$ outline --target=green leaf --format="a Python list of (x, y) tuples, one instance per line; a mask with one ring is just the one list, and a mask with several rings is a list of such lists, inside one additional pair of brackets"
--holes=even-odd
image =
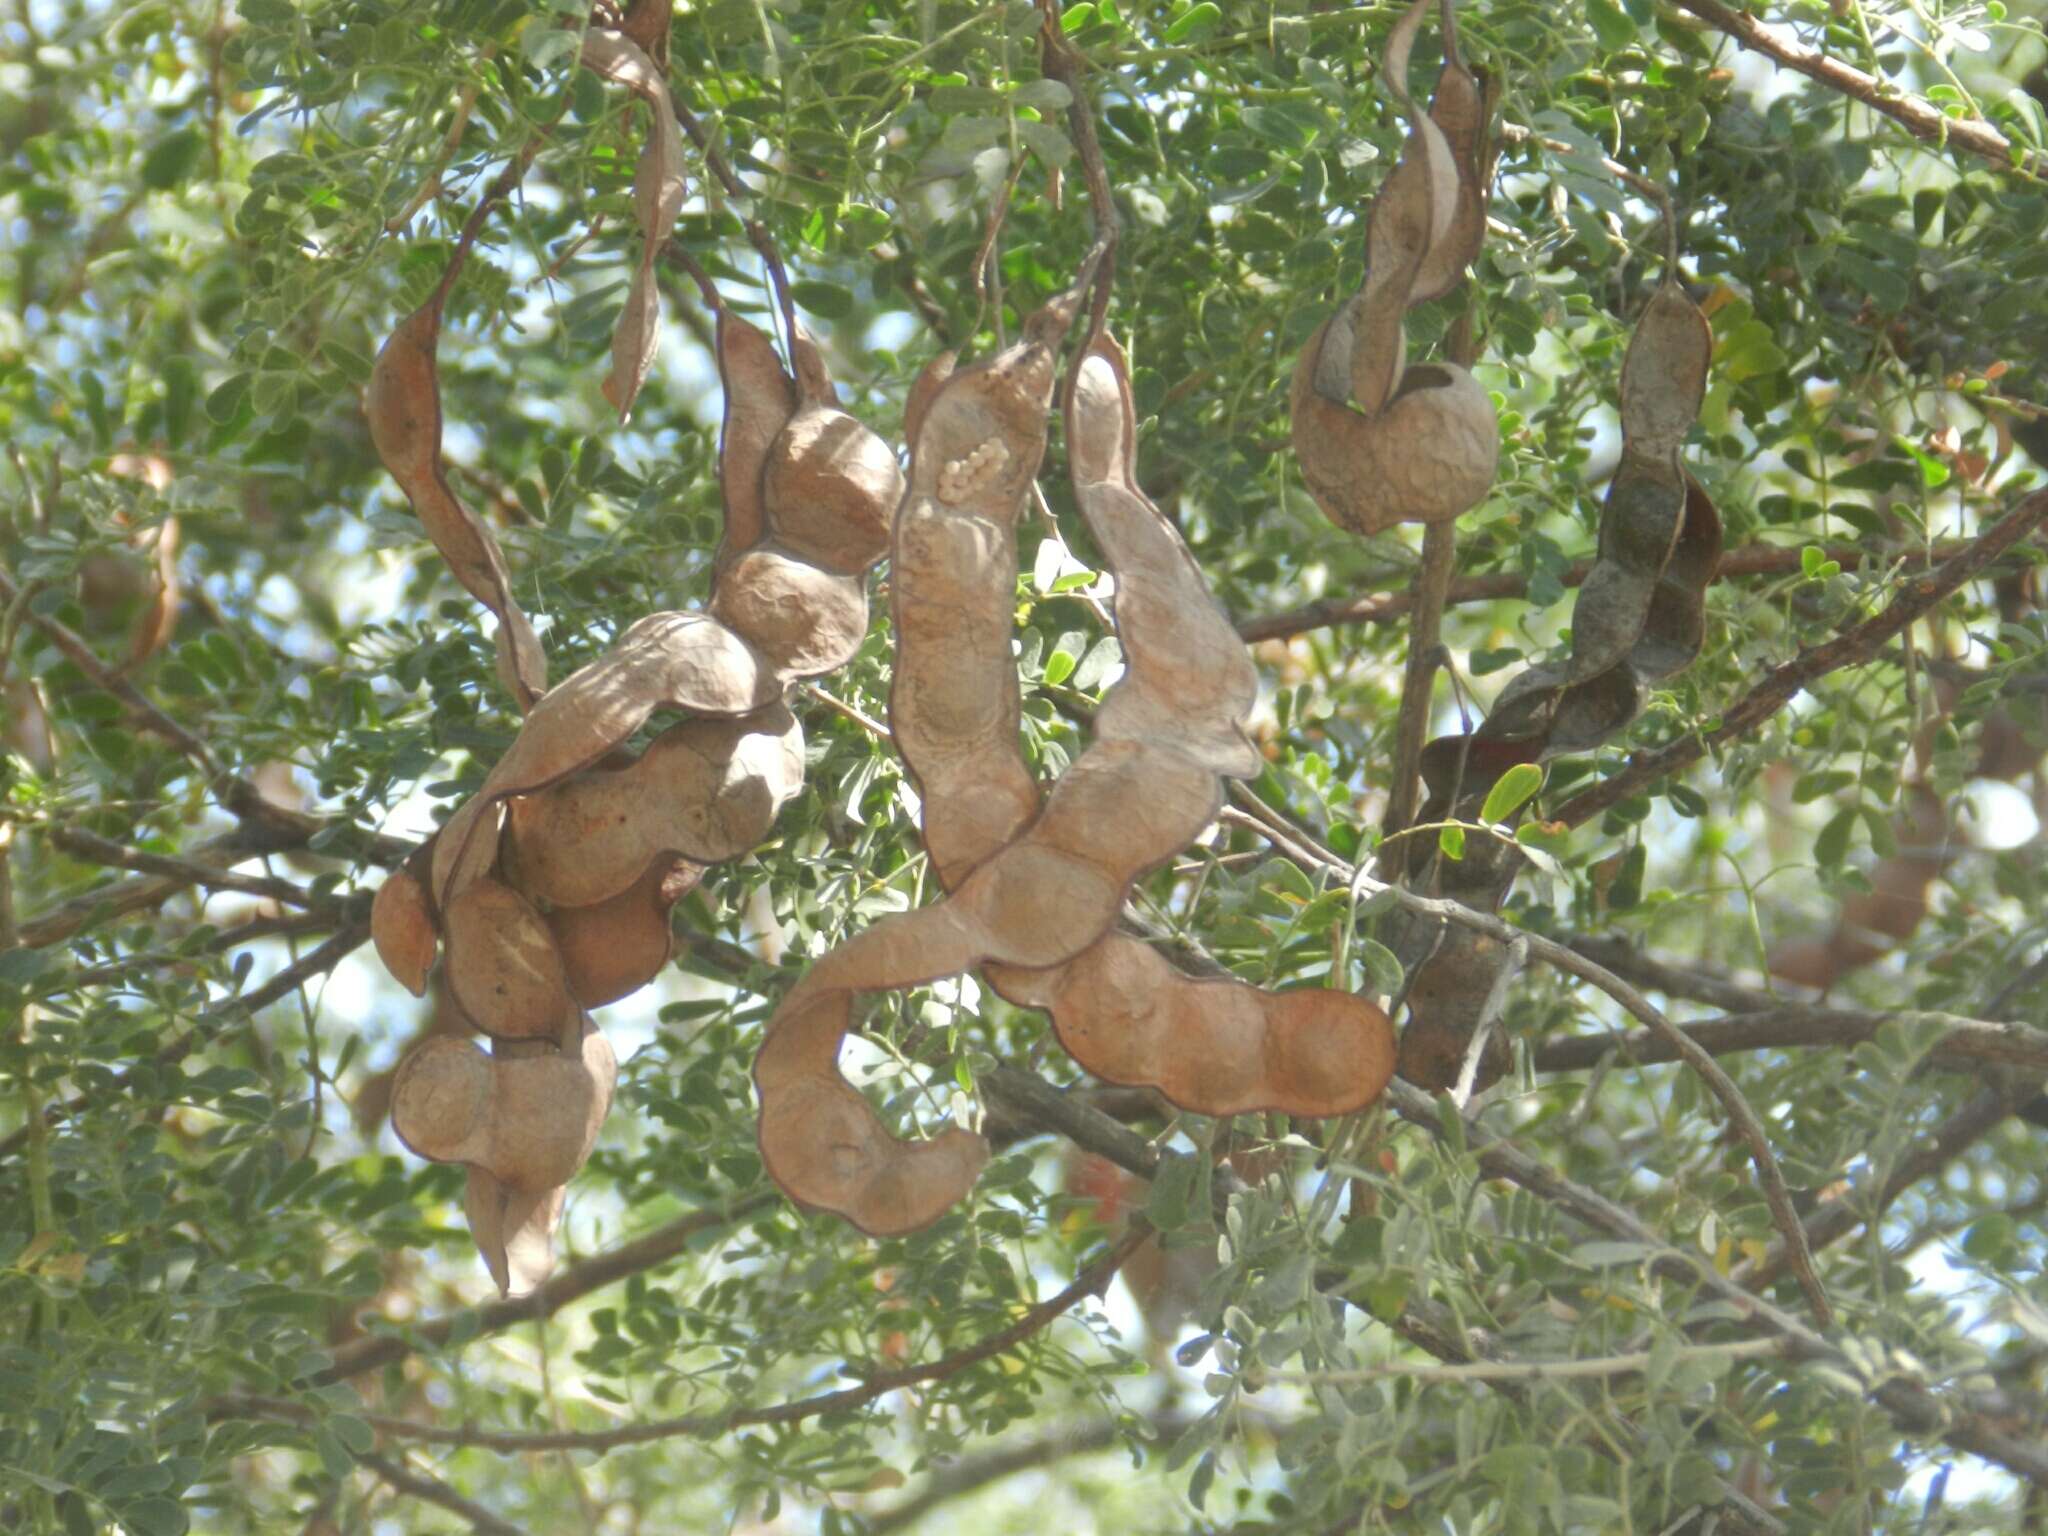
[(144, 157), (140, 173), (143, 186), (154, 191), (166, 191), (185, 183), (198, 164), (205, 147), (205, 139), (197, 127), (188, 127), (156, 141)]
[(1614, 0), (1587, 0), (1587, 15), (1600, 46), (1607, 51), (1615, 51), (1633, 44), (1637, 38), (1637, 27)]
[(1375, 992), (1385, 996), (1397, 995), (1405, 981), (1405, 972), (1397, 956), (1386, 946), (1370, 938), (1361, 938), (1357, 944), (1358, 958)]
[(1504, 822), (1523, 806), (1540, 788), (1544, 779), (1544, 770), (1536, 763), (1520, 763), (1512, 766), (1497, 780), (1488, 792), (1482, 808), (1481, 820), (1491, 823)]
[(1169, 25), (1164, 35), (1164, 41), (1171, 46), (1203, 41), (1219, 29), (1222, 21), (1222, 12), (1219, 5), (1205, 1), (1191, 7)]
[(1858, 811), (1852, 807), (1838, 812), (1823, 828), (1815, 840), (1814, 855), (1816, 861), (1823, 869), (1839, 866), (1846, 855), (1851, 837), (1858, 820)]
[(791, 293), (796, 302), (806, 310), (824, 319), (836, 320), (844, 318), (853, 312), (855, 306), (854, 295), (845, 286), (818, 280), (802, 280), (791, 283)]
[[(183, 1505), (167, 1498), (153, 1497), (120, 1508), (120, 1521), (135, 1536), (184, 1536), (189, 1528), (189, 1517)], [(352, 1470), (352, 1463), (344, 1463), (343, 1475)]]
[(1445, 857), (1454, 861), (1463, 859), (1465, 846), (1465, 830), (1461, 825), (1451, 824), (1439, 828), (1439, 848)]

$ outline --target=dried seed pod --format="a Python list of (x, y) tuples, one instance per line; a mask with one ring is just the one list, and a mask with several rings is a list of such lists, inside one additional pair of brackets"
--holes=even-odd
[(1404, 521), (1435, 523), (1453, 519), (1483, 498), (1492, 483), (1499, 451), (1498, 425), (1489, 396), (1463, 368), (1447, 363), (1406, 366), (1403, 315), (1412, 304), (1449, 290), (1476, 254), (1484, 226), (1484, 102), (1449, 37), (1434, 116), (1416, 112), (1405, 88), (1408, 59), (1423, 14), (1420, 0), (1395, 25), (1381, 75), (1410, 113), (1411, 133), (1403, 156), (1375, 198), (1367, 228), (1367, 273), (1364, 287), (1314, 333), (1297, 362), (1290, 393), (1291, 435), (1310, 494), (1332, 522), (1365, 536)]
[(408, 867), (393, 869), (374, 896), (371, 912), (372, 941), (388, 972), (416, 997), (425, 997), (428, 975), (436, 957), (438, 943), (437, 930), (424, 886)]
[(753, 549), (766, 540), (768, 527), (764, 481), (774, 446), (794, 416), (799, 403), (796, 386), (783, 369), (772, 343), (764, 333), (727, 310), (720, 310), (716, 330), (717, 361), (724, 390), (723, 419), (720, 444), (720, 485), (724, 516), (722, 537), (713, 564), (722, 573), (741, 552)]
[(483, 1168), (471, 1167), (468, 1171), (464, 1209), (477, 1249), (502, 1296), (526, 1296), (547, 1279), (554, 1269), (553, 1239), (566, 1203), (566, 1186), (535, 1192), (512, 1189)]
[[(1383, 1088), (1395, 1057), (1387, 1020), (1372, 1004), (1335, 992), (1267, 996), (1237, 983), (1199, 983), (1176, 975), (1141, 946), (1107, 936), (1134, 881), (1184, 847), (1221, 808), (1220, 773), (1254, 773), (1260, 762), (1243, 729), (1257, 690), (1251, 663), (1175, 530), (1137, 490), (1130, 465), (1135, 433), (1121, 352), (1097, 340), (1077, 365), (1067, 410), (1077, 495), (1118, 582), (1117, 619), (1128, 668), (1097, 714), (1096, 739), (1039, 804), (1015, 742), (1016, 682), (999, 613), (1015, 579), (1013, 527), (1044, 446), (1046, 323), (1041, 316), (1020, 345), (989, 364), (955, 373), (924, 399), (893, 566), (900, 631), (891, 723), (923, 798), (926, 840), (950, 894), (940, 903), (886, 919), (821, 959), (773, 1018), (756, 1064), (763, 1158), (773, 1178), (800, 1203), (837, 1212), (871, 1233), (910, 1231), (967, 1193), (987, 1153), (980, 1139), (955, 1130), (917, 1146), (897, 1141), (835, 1068), (855, 995), (954, 975), (977, 966), (1006, 997), (1051, 1008), (1063, 1036), (1123, 1081), (1155, 1083), (1205, 1105), (1275, 1106), (1319, 1114), (1357, 1107)], [(983, 687), (981, 698), (954, 682), (958, 672)]]
[(638, 759), (617, 770), (591, 770), (510, 803), (503, 856), (507, 878), (519, 891), (552, 907), (586, 907), (608, 899), (640, 879), (652, 856), (669, 852), (703, 864), (739, 857), (763, 840), (779, 808), (801, 788), (804, 762), (802, 728), (779, 700), (756, 712), (731, 719), (699, 718), (681, 722), (655, 739)]
[(410, 1150), (432, 1161), (459, 1163), (484, 1169), (509, 1189), (538, 1194), (566, 1183), (585, 1163), (610, 1104), (618, 1068), (610, 1045), (588, 1021), (571, 1012), (568, 1032), (573, 1051), (560, 1051), (552, 1041), (519, 1042), (520, 1052), (488, 1055), (465, 1041), (440, 1036), (429, 1040), (402, 1063), (394, 1088), (391, 1114), (394, 1131)]
[[(977, 943), (990, 937), (988, 915), (1014, 918), (1012, 895), (1040, 909), (1038, 877), (1023, 869), (982, 884), (978, 903), (943, 902), (882, 921), (821, 959), (771, 1018), (754, 1070), (760, 1105), (759, 1140), (766, 1168), (784, 1191), (801, 1204), (838, 1213), (872, 1235), (894, 1234), (924, 1226), (970, 1190), (988, 1154), (983, 1138), (952, 1127), (922, 1144), (898, 1141), (836, 1069), (855, 994), (963, 973), (982, 956)], [(975, 585), (1014, 578), (1013, 526), (1044, 450), (1056, 347), (1079, 303), (1075, 290), (1030, 318), (1021, 341), (991, 360), (957, 371), (925, 396), (892, 566), (899, 619), (921, 602), (943, 609), (956, 601), (955, 575)], [(946, 487), (968, 502), (956, 514), (976, 535), (934, 565), (906, 557), (906, 530), (938, 521), (943, 473), (998, 436), (1005, 452), (964, 487), (956, 474)], [(983, 846), (963, 822), (948, 823), (929, 780), (922, 779), (928, 844), (941, 868), (969, 865), (1005, 842), (1016, 825), (1001, 826), (997, 842)], [(900, 657), (890, 704), (899, 744), (919, 717), (904, 710), (923, 680), (944, 670), (899, 637)], [(1015, 671), (1008, 667), (1006, 624), (995, 718), (1017, 719)], [(1036, 805), (1036, 789), (1020, 764), (999, 793), (1014, 807), (1020, 794)], [(1009, 559), (999, 567), (973, 557), (976, 551)], [(1058, 854), (1051, 855), (1053, 881), (1061, 879)], [(971, 796), (983, 787), (959, 781)]]
[[(1509, 767), (1595, 747), (1634, 720), (1649, 684), (1690, 666), (1703, 640), (1705, 593), (1720, 558), (1722, 528), (1714, 503), (1682, 467), (1679, 448), (1702, 402), (1712, 343), (1707, 322), (1669, 274), (1645, 310), (1624, 360), (1621, 383), (1622, 456), (1605, 498), (1596, 563), (1574, 603), (1571, 653), (1560, 663), (1534, 665), (1512, 679), (1477, 732), (1430, 742), (1420, 764), (1429, 795), (1417, 821), (1420, 826), (1477, 818), (1491, 787)], [(1396, 953), (1415, 968), (1400, 1070), (1421, 1086), (1441, 1089), (1455, 1082), (1473, 1034), (1486, 1017), (1509, 954), (1428, 920), (1408, 921), (1395, 940)], [(1440, 893), (1483, 911), (1504, 901), (1522, 860), (1512, 845), (1490, 838), (1468, 842), (1463, 860), (1438, 862), (1433, 838), (1409, 837), (1397, 855), (1408, 879), (1435, 865)], [(1486, 1049), (1479, 1081), (1505, 1068), (1505, 1045), (1497, 1041)]]
[(587, 906), (556, 908), (547, 918), (571, 994), (583, 1008), (596, 1008), (628, 995), (654, 978), (667, 963), (674, 943), (668, 910), (700, 881), (704, 866), (664, 855), (652, 861), (638, 881), (608, 899)]
[(779, 682), (753, 650), (721, 624), (704, 614), (668, 612), (648, 615), (632, 624), (608, 652), (567, 678), (537, 703), (523, 728), (477, 792), (450, 820), (439, 839), (433, 866), (435, 895), (445, 904), (460, 887), (488, 871), (497, 856), (496, 827), (479, 825), (508, 797), (538, 792), (595, 762), (632, 735), (659, 706), (705, 715), (728, 716), (752, 713), (780, 695)]
[(442, 908), (448, 951), (447, 981), (455, 1001), (479, 1031), (505, 1039), (551, 1038), (558, 1033), (563, 1015), (574, 1012), (556, 943), (541, 915), (525, 897), (499, 881), (485, 877), (462, 888)]
[(639, 44), (621, 32), (592, 27), (584, 36), (582, 63), (592, 71), (627, 86), (649, 108), (651, 124), (636, 171), (633, 197), (643, 246), (612, 341), (612, 368), (601, 389), (624, 421), (651, 368), (659, 342), (660, 297), (653, 266), (680, 210), (686, 190), (682, 138), (665, 77)]
[(405, 495), (459, 582), (498, 617), (496, 641), (499, 674), (524, 711), (546, 690), (546, 662), (537, 637), (511, 591), (509, 576), (495, 538), (449, 488), (442, 458), (442, 410), (437, 375), (437, 353), (446, 285), (399, 325), (379, 352), (366, 393), (365, 411), (379, 456)]
[(1216, 1117), (1267, 1111), (1314, 1117), (1348, 1114), (1376, 1100), (1394, 1071), (1396, 1042), (1382, 1010), (1346, 992), (1315, 987), (1273, 994), (1240, 982), (1186, 977), (1142, 942), (1112, 933), (1057, 970), (989, 972), (991, 981), (1011, 1003), (1048, 1010), (1062, 1045), (1088, 1072), (1111, 1083), (1154, 1087), (1176, 1107)]
[(873, 566), (889, 549), (892, 521), (903, 492), (903, 476), (894, 453), (881, 438), (837, 406), (837, 396), (815, 344), (799, 331), (792, 346), (802, 401), (769, 450), (763, 483), (763, 498), (774, 539), (801, 559), (840, 575), (856, 576)]
[(710, 605), (709, 613), (754, 647), (777, 675), (784, 678), (811, 677), (837, 669), (851, 659), (866, 636), (868, 613), (865, 589), (860, 577), (840, 575), (769, 549), (746, 551), (721, 576)]

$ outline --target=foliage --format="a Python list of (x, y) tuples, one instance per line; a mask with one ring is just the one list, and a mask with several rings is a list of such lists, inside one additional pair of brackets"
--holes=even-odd
[[(1620, 357), (1661, 271), (1659, 211), (1603, 161), (1670, 190), (1684, 275), (1715, 333), (1706, 403), (1685, 455), (1727, 524), (1702, 654), (1601, 748), (1500, 780), (1482, 812), (1532, 851), (1504, 915), (1635, 980), (1683, 1020), (1739, 1014), (1721, 1058), (1785, 1171), (1834, 1317), (1814, 1323), (1741, 1139), (1691, 1069), (1597, 1044), (1638, 1021), (1608, 992), (1534, 954), (1504, 997), (1509, 1072), (1465, 1106), (1407, 1089), (1342, 1121), (1207, 1120), (1084, 1081), (1035, 1014), (968, 982), (906, 993), (849, 1052), (899, 1129), (982, 1115), (998, 1151), (970, 1201), (924, 1232), (877, 1241), (782, 1201), (760, 1169), (749, 1072), (763, 1022), (817, 953), (936, 894), (886, 717), (893, 651), (885, 601), (851, 665), (790, 695), (809, 740), (806, 785), (753, 855), (716, 867), (677, 909), (677, 966), (602, 1018), (621, 1058), (618, 1103), (569, 1203), (565, 1263), (541, 1305), (497, 1304), (461, 1222), (462, 1173), (402, 1155), (384, 1124), (392, 1062), (443, 1015), (397, 990), (363, 947), (371, 891), (489, 771), (518, 726), (486, 632), (372, 451), (361, 398), (380, 341), (440, 280), (464, 219), (508, 161), (535, 156), (451, 292), (439, 360), (454, 485), (493, 523), (559, 679), (650, 610), (703, 606), (718, 532), (716, 380), (696, 292), (659, 264), (669, 329), (626, 425), (600, 391), (638, 249), (632, 182), (648, 113), (575, 62), (580, 7), (371, 0), (28, 0), (0, 26), (0, 1024), (0, 1527), (39, 1532), (676, 1529), (1566, 1530), (2016, 1530), (2043, 1498), (2040, 1092), (2040, 704), (2048, 641), (2026, 541), (1882, 642), (1832, 660), (1817, 649), (1896, 604), (2040, 484), (2048, 299), (2042, 12), (2036, 0), (1780, 0), (1772, 31), (1883, 83), (1863, 100), (1736, 48), (1709, 0), (1467, 0), (1462, 45), (1501, 91), (1491, 229), (1470, 283), (1407, 316), (1417, 357), (1469, 312), (1503, 439), (1493, 494), (1459, 523), (1432, 734), (1466, 729), (1524, 662), (1562, 659), (1615, 454)], [(1361, 220), (1405, 132), (1374, 71), (1395, 6), (1097, 1), (1064, 8), (1125, 225), (1110, 323), (1130, 350), (1142, 479), (1256, 646), (1263, 769), (1232, 817), (1135, 892), (1129, 916), (1168, 947), (1262, 985), (1401, 993), (1397, 899), (1343, 876), (1375, 851), (1394, 763), (1417, 532), (1346, 533), (1316, 512), (1289, 446), (1288, 380), (1302, 345), (1362, 276)], [(692, 169), (675, 243), (767, 328), (752, 218), (783, 255), (850, 409), (894, 444), (911, 378), (944, 347), (986, 357), (1070, 277), (1092, 237), (1061, 82), (1042, 75), (1034, 4), (708, 3), (673, 18), (669, 78), (749, 189), (743, 204)], [(1016, 595), (1025, 754), (1042, 778), (1067, 767), (1119, 662), (1055, 440)], [(1704, 737), (1708, 759), (1571, 814), (1641, 753)], [(1160, 1234), (1105, 1295), (1033, 1312), (1126, 1254), (1111, 1227), (1137, 1209)], [(2004, 137), (2004, 161), (1915, 133), (1900, 101)], [(1738, 712), (1782, 666), (1788, 707)], [(1497, 832), (1447, 827), (1447, 857)]]

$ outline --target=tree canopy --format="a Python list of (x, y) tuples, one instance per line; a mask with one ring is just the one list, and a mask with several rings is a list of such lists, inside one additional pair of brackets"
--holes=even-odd
[(2040, 0), (1667, 0), (1195, 3), (385, 0), (21, 0), (0, 22), (0, 1518), (20, 1532), (1042, 1531), (1925, 1532), (2028, 1528), (2048, 1505), (2048, 1182), (2044, 545), (2048, 503), (2048, 52)]

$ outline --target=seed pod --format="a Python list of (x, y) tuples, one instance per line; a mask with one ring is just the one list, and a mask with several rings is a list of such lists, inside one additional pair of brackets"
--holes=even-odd
[(652, 366), (659, 343), (660, 297), (653, 266), (679, 214), (686, 190), (682, 139), (666, 79), (641, 46), (622, 32), (593, 27), (585, 33), (581, 58), (584, 66), (627, 87), (649, 107), (650, 127), (636, 171), (633, 198), (643, 246), (612, 341), (612, 368), (601, 390), (624, 422)]
[(511, 591), (510, 580), (495, 538), (457, 497), (447, 482), (442, 457), (442, 410), (437, 375), (437, 351), (445, 293), (441, 289), (396, 328), (379, 353), (366, 391), (365, 412), (377, 451), (459, 582), (496, 615), (499, 625), (495, 639), (499, 675), (524, 711), (546, 688), (546, 662), (537, 637)]
[(1450, 37), (1431, 115), (1416, 112), (1405, 87), (1408, 62), (1424, 9), (1418, 0), (1391, 33), (1381, 77), (1411, 115), (1411, 133), (1403, 155), (1374, 200), (1367, 227), (1367, 273), (1364, 287), (1314, 333), (1297, 362), (1290, 393), (1291, 435), (1310, 495), (1334, 523), (1365, 536), (1404, 521), (1436, 523), (1453, 519), (1482, 499), (1493, 482), (1499, 451), (1498, 423), (1490, 399), (1463, 368), (1447, 363), (1407, 365), (1402, 316), (1411, 305), (1450, 290), (1477, 252), (1484, 228), (1484, 102)]
[(656, 738), (639, 758), (616, 770), (593, 769), (510, 803), (504, 853), (507, 880), (530, 898), (551, 907), (585, 907), (607, 900), (641, 878), (651, 857), (665, 852), (703, 864), (737, 858), (761, 842), (780, 807), (801, 788), (804, 762), (802, 728), (780, 701), (734, 719), (701, 718), (683, 721)]
[(554, 938), (539, 913), (520, 893), (489, 877), (478, 879), (458, 892), (443, 909), (448, 951), (447, 981), (457, 1005), (480, 1031), (505, 1039), (551, 1038), (559, 1032), (562, 1018), (573, 1010)]
[(894, 453), (882, 439), (837, 406), (837, 396), (814, 342), (799, 332), (792, 348), (803, 400), (769, 450), (763, 481), (763, 498), (774, 539), (798, 558), (829, 571), (850, 576), (869, 570), (889, 549), (892, 519), (903, 493), (903, 476)]
[(425, 996), (428, 976), (437, 954), (438, 936), (423, 884), (407, 867), (392, 870), (373, 898), (371, 913), (372, 941), (388, 972), (416, 997)]
[(1131, 464), (1135, 433), (1121, 352), (1099, 339), (1077, 364), (1067, 403), (1077, 497), (1117, 581), (1116, 615), (1128, 667), (1097, 713), (1095, 740), (1042, 802), (1016, 747), (1017, 688), (1004, 609), (1015, 578), (1014, 526), (1043, 449), (1049, 374), (1038, 362), (1048, 324), (1040, 316), (1019, 345), (988, 364), (954, 373), (924, 395), (893, 563), (899, 655), (890, 707), (894, 734), (921, 792), (927, 845), (950, 893), (942, 902), (883, 920), (820, 960), (772, 1019), (756, 1064), (763, 1158), (772, 1177), (801, 1204), (837, 1212), (873, 1234), (919, 1227), (969, 1190), (987, 1153), (982, 1141), (955, 1129), (920, 1145), (897, 1141), (835, 1068), (855, 995), (953, 976), (974, 967), (1011, 1000), (1049, 1008), (1069, 1049), (1118, 1081), (1151, 1083), (1220, 1114), (1258, 1106), (1328, 1114), (1360, 1106), (1382, 1090), (1395, 1058), (1390, 1028), (1377, 1007), (1339, 992), (1267, 995), (1237, 983), (1196, 983), (1110, 930), (1134, 881), (1178, 851), (1218, 814), (1221, 773), (1255, 773), (1261, 760), (1243, 730), (1257, 691), (1252, 665), (1175, 530), (1137, 490)]
[[(1722, 528), (1711, 498), (1683, 469), (1679, 449), (1702, 400), (1711, 349), (1710, 328), (1669, 275), (1647, 306), (1624, 360), (1621, 384), (1622, 455), (1604, 502), (1597, 560), (1575, 599), (1570, 654), (1561, 662), (1531, 666), (1511, 680), (1476, 733), (1433, 740), (1423, 751), (1420, 770), (1429, 793), (1417, 825), (1477, 819), (1488, 792), (1509, 767), (1591, 749), (1627, 726), (1639, 711), (1649, 685), (1689, 666), (1703, 641), (1705, 592), (1720, 558)], [(1493, 998), (1508, 951), (1429, 919), (1407, 921), (1396, 937), (1395, 951), (1415, 968), (1410, 994), (1411, 1021), (1402, 1044), (1401, 1072), (1423, 1087), (1444, 1088), (1455, 1082), (1471, 1039)], [(1479, 910), (1492, 911), (1504, 900), (1522, 860), (1511, 844), (1489, 838), (1467, 843), (1464, 859), (1436, 865), (1439, 892)], [(1406, 838), (1397, 854), (1406, 878), (1417, 878), (1436, 862), (1433, 837)], [(1505, 1045), (1496, 1039), (1486, 1050), (1479, 1082), (1506, 1068)]]
[(602, 1034), (572, 1012), (569, 1038), (574, 1051), (564, 1052), (548, 1041), (521, 1043), (521, 1054), (486, 1054), (468, 1042), (445, 1037), (431, 1038), (403, 1063), (393, 1092), (392, 1126), (403, 1143), (420, 1157), (481, 1168), (510, 1189), (536, 1194), (567, 1183), (587, 1159), (609, 1106), (616, 1077), (616, 1059)]
[(557, 908), (546, 919), (559, 953), (569, 991), (583, 1008), (596, 1008), (628, 995), (654, 978), (667, 963), (674, 943), (668, 910), (702, 879), (704, 866), (662, 855), (653, 860), (638, 881), (606, 900), (586, 906)]

